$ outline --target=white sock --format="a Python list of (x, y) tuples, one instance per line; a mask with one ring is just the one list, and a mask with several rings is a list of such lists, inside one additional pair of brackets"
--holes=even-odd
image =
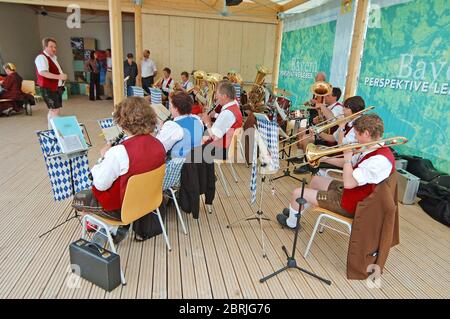
[(51, 130), (52, 128), (50, 121), (52, 117), (50, 111), (47, 115), (48, 123), (48, 129)]
[[(293, 209), (291, 205), (289, 205), (289, 207), (290, 213), (288, 218), (286, 221), (287, 225), (292, 228), (295, 228), (297, 223), (298, 210)], [(305, 210), (310, 206), (309, 203), (306, 203), (303, 208), (304, 209), (300, 212), (301, 216)]]

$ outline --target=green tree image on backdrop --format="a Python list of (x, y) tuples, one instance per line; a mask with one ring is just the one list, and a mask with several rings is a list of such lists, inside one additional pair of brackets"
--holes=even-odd
[(357, 93), (366, 99), (366, 104), (376, 106), (375, 110), (385, 121), (385, 131), (387, 136), (403, 135), (409, 139), (408, 143), (397, 148), (401, 153), (417, 155), (430, 159), (437, 168), (445, 172), (450, 173), (450, 155), (450, 107), (449, 103), (450, 89), (448, 84), (450, 75), (449, 55), (450, 23), (450, 7), (447, 0), (434, 0), (422, 1), (417, 0), (380, 9), (381, 21), (380, 28), (368, 28), (365, 43)]
[(309, 89), (317, 72), (322, 71), (326, 73), (328, 79), (330, 72), (336, 26), (336, 21), (332, 21), (327, 23), (283, 33), (280, 63), (280, 70), (278, 87), (290, 91), (293, 95), (291, 111), (297, 109), (297, 106), (308, 100), (313, 96)]

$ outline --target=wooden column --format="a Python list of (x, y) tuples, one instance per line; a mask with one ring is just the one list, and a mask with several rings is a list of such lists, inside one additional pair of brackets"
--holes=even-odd
[(141, 86), (142, 85), (141, 80), (141, 61), (143, 57), (143, 53), (142, 30), (142, 5), (139, 5), (135, 4), (134, 8), (135, 42), (136, 61), (138, 68), (138, 75), (136, 80), (136, 84), (137, 86)]
[(112, 62), (113, 84), (114, 103), (116, 104), (120, 102), (124, 99), (124, 82), (123, 59), (122, 23), (121, 6), (121, 1), (113, 0), (108, 0), (109, 13), (110, 35), (111, 40)]
[(283, 29), (283, 21), (279, 20), (276, 28), (275, 49), (274, 59), (273, 66), (272, 83), (272, 87), (273, 89), (278, 86), (279, 74), (279, 70), (281, 54), (282, 39)]
[(344, 99), (355, 95), (358, 81), (361, 64), (362, 53), (368, 17), (368, 13), (369, 5), (370, 0), (357, 0), (357, 8), (354, 26), (351, 50), (349, 59), (347, 76), (346, 81)]

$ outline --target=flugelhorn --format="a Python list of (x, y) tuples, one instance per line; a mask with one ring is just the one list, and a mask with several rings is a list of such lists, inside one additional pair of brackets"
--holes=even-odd
[(315, 168), (319, 166), (321, 158), (327, 156), (332, 155), (351, 150), (353, 150), (353, 153), (361, 153), (367, 151), (373, 147), (378, 145), (377, 149), (378, 148), (386, 147), (390, 147), (404, 144), (408, 142), (407, 138), (400, 136), (395, 137), (387, 138), (374, 141), (366, 143), (355, 143), (343, 145), (339, 145), (331, 147), (320, 147), (313, 144), (308, 144), (305, 151), (305, 158), (307, 162), (305, 165), (308, 164)]
[[(284, 142), (293, 138), (309, 130), (310, 130), (317, 135), (334, 126), (349, 122), (357, 118), (362, 114), (375, 108), (374, 106), (370, 106), (360, 111), (355, 113), (354, 113), (346, 117), (334, 117), (317, 124), (306, 129), (302, 130), (295, 134), (287, 138), (280, 141), (280, 142)], [(285, 146), (284, 148), (288, 147), (297, 143), (298, 141)]]

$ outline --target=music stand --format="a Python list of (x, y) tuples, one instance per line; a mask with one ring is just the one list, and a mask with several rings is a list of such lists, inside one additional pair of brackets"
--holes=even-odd
[[(273, 145), (278, 138), (278, 125), (261, 117), (256, 116), (259, 128), (264, 130), (264, 128), (271, 129), (276, 131), (276, 135), (272, 136), (268, 139), (267, 134), (260, 134), (255, 128), (255, 139), (253, 152), (252, 175), (250, 186), (252, 193), (252, 198), (251, 200), (252, 204), (256, 202), (256, 184), (258, 172), (259, 171), (261, 178), (261, 189), (258, 210), (252, 214), (227, 225), (227, 228), (244, 221), (257, 220), (260, 228), (261, 236), (261, 243), (263, 255), (263, 259), (267, 257), (265, 246), (265, 235), (262, 223), (263, 220), (270, 221), (271, 219), (265, 216), (262, 209), (262, 205), (264, 194), (264, 188), (267, 177), (276, 173), (278, 169), (278, 163), (274, 163), (272, 155), (268, 150), (266, 143), (267, 139), (272, 141), (269, 144)], [(260, 150), (259, 155), (259, 162), (257, 156), (257, 147)], [(278, 151), (274, 153), (278, 158)], [(265, 142), (263, 136), (267, 138)], [(270, 176), (268, 181), (271, 182)]]
[[(73, 196), (80, 191), (91, 187), (92, 182), (88, 177), (89, 171), (87, 150), (82, 152), (68, 155), (63, 153), (53, 130), (45, 130), (43, 131), (36, 131), (39, 141), (50, 180), (55, 201), (61, 201)], [(39, 236), (39, 239), (72, 219), (79, 217), (76, 211), (72, 209), (64, 221)], [(81, 125), (89, 140), (88, 145), (92, 145), (85, 126)], [(74, 211), (74, 216), (69, 217)]]
[(306, 180), (304, 179), (300, 182), (302, 182), (302, 187), (301, 196), (296, 200), (299, 205), (299, 209), (297, 215), (297, 219), (295, 231), (294, 241), (292, 249), (292, 253), (290, 256), (286, 248), (283, 244), (282, 248), (287, 258), (287, 264), (282, 268), (269, 275), (264, 277), (260, 279), (260, 284), (288, 269), (293, 268), (300, 270), (300, 271), (309, 275), (327, 284), (327, 285), (331, 285), (331, 281), (323, 278), (315, 274), (310, 271), (303, 268), (299, 267), (297, 262), (295, 258), (296, 249), (298, 238), (300, 221), (301, 217), (301, 212), (303, 208), (307, 201), (303, 198), (304, 193), (304, 189), (306, 184)]

